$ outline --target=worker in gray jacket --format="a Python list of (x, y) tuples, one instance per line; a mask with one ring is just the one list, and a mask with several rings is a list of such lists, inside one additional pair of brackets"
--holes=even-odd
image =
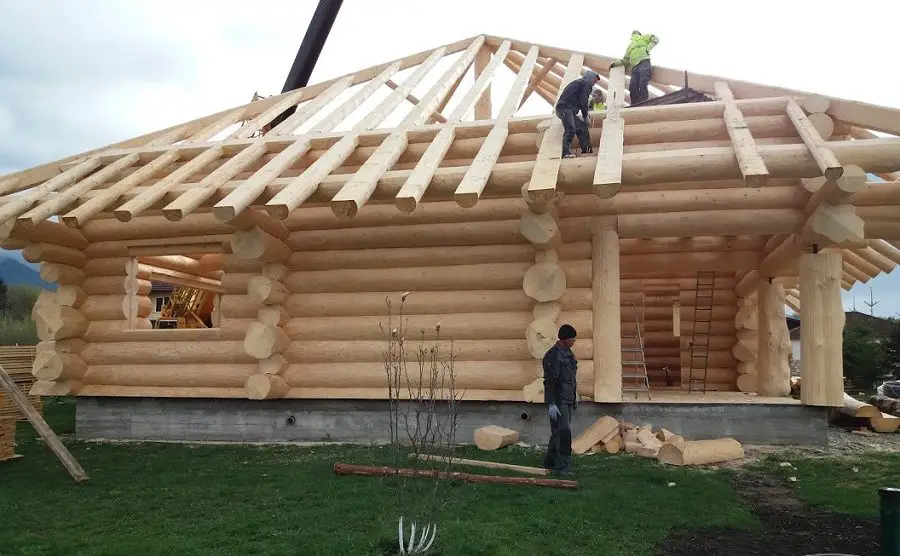
[[(589, 113), (590, 109), (590, 100), (594, 85), (600, 80), (599, 75), (589, 69), (583, 76), (570, 82), (563, 90), (555, 107), (555, 113), (561, 119), (564, 129), (562, 145), (562, 158), (571, 158), (575, 156), (570, 150), (572, 140), (577, 135), (582, 153), (589, 153), (593, 152), (589, 133), (590, 121)], [(579, 119), (576, 115), (580, 111), (583, 119)]]
[(571, 464), (572, 443), (571, 424), (572, 416), (577, 406), (577, 362), (571, 348), (575, 344), (576, 332), (572, 326), (565, 324), (559, 328), (557, 343), (547, 351), (543, 358), (544, 393), (545, 401), (548, 405), (551, 433), (547, 451), (544, 460), (544, 467), (559, 475), (572, 475)]

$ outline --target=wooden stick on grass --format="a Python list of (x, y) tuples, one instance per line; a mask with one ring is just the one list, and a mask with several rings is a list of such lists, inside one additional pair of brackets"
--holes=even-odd
[(559, 488), (578, 489), (578, 481), (554, 479), (543, 479), (528, 477), (515, 477), (480, 475), (456, 472), (441, 472), (434, 470), (416, 470), (404, 468), (396, 469), (386, 466), (382, 467), (366, 466), (341, 463), (334, 463), (334, 473), (341, 475), (384, 476), (399, 475), (409, 477), (422, 477), (431, 478), (435, 477), (480, 483), (523, 484)]
[[(450, 463), (454, 464), (488, 468), (495, 469), (501, 469), (536, 475), (548, 475), (551, 470), (540, 468), (487, 461), (458, 458), (452, 458)], [(429, 461), (444, 461), (445, 457), (438, 455), (419, 454), (417, 459)], [(415, 453), (410, 455), (415, 458)]]

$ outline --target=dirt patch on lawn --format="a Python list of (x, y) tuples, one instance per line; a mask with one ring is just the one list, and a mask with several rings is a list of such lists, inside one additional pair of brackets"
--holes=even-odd
[(778, 556), (797, 556), (825, 553), (835, 553), (865, 556), (876, 556), (879, 552), (879, 520), (819, 511), (808, 507), (795, 497), (789, 488), (776, 479), (753, 473), (737, 471), (733, 480), (733, 488), (748, 504), (763, 524), (763, 530), (742, 530), (722, 527), (673, 530), (661, 544), (657, 555), (719, 556), (725, 554), (732, 556), (755, 555)]

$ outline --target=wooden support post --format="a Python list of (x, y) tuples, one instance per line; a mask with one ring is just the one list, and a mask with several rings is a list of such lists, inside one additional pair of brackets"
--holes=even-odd
[(617, 194), (622, 184), (622, 170), (624, 147), (624, 130), (625, 122), (620, 111), (624, 101), (624, 66), (618, 66), (610, 69), (609, 94), (607, 100), (607, 114), (602, 127), (596, 166), (593, 181), (593, 187), (595, 194), (602, 198), (611, 198)]
[(592, 329), (594, 384), (594, 402), (618, 402), (622, 400), (621, 327), (620, 279), (619, 264), (619, 241), (616, 229), (607, 222), (596, 220), (594, 224), (595, 228), (592, 234)]
[(775, 283), (770, 279), (764, 279), (759, 282), (757, 291), (758, 311), (757, 392), (760, 396), (782, 397), (790, 394), (790, 370), (788, 356), (791, 350), (791, 344), (787, 328), (785, 310), (785, 293), (781, 284)]
[(769, 173), (758, 151), (756, 144), (740, 110), (735, 103), (733, 95), (727, 84), (723, 82), (715, 82), (714, 87), (717, 96), (724, 101), (723, 115), (726, 128), (737, 158), (740, 169), (746, 184), (751, 187), (761, 187), (765, 185), (768, 179)]
[(74, 480), (81, 482), (88, 479), (86, 472), (59, 439), (37, 410), (30, 404), (26, 396), (18, 387), (3, 367), (0, 365), (0, 384), (14, 403), (37, 431), (67, 470)]
[(843, 361), (842, 356), (844, 315), (840, 292), (842, 259), (840, 253), (834, 251), (801, 254), (799, 267), (801, 306), (804, 312), (801, 330), (801, 400), (806, 405), (840, 407), (843, 403)]

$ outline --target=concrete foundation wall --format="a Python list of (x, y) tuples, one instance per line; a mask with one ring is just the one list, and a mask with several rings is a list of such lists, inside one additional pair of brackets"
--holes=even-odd
[[(76, 436), (82, 440), (105, 439), (188, 441), (282, 442), (330, 441), (362, 443), (387, 441), (389, 437), (389, 413), (386, 401), (316, 400), (276, 400), (140, 398), (77, 397)], [(732, 437), (747, 444), (825, 445), (827, 422), (825, 409), (798, 405), (719, 404), (657, 404), (651, 403), (597, 404), (585, 402), (580, 404), (574, 418), (573, 432), (576, 436), (600, 416), (608, 415), (637, 424), (649, 423), (655, 428), (664, 427), (689, 439)], [(519, 430), (523, 442), (542, 445), (550, 436), (545, 405), (512, 402), (465, 402), (460, 405), (458, 442), (473, 443), (473, 431), (480, 426), (492, 424)]]

